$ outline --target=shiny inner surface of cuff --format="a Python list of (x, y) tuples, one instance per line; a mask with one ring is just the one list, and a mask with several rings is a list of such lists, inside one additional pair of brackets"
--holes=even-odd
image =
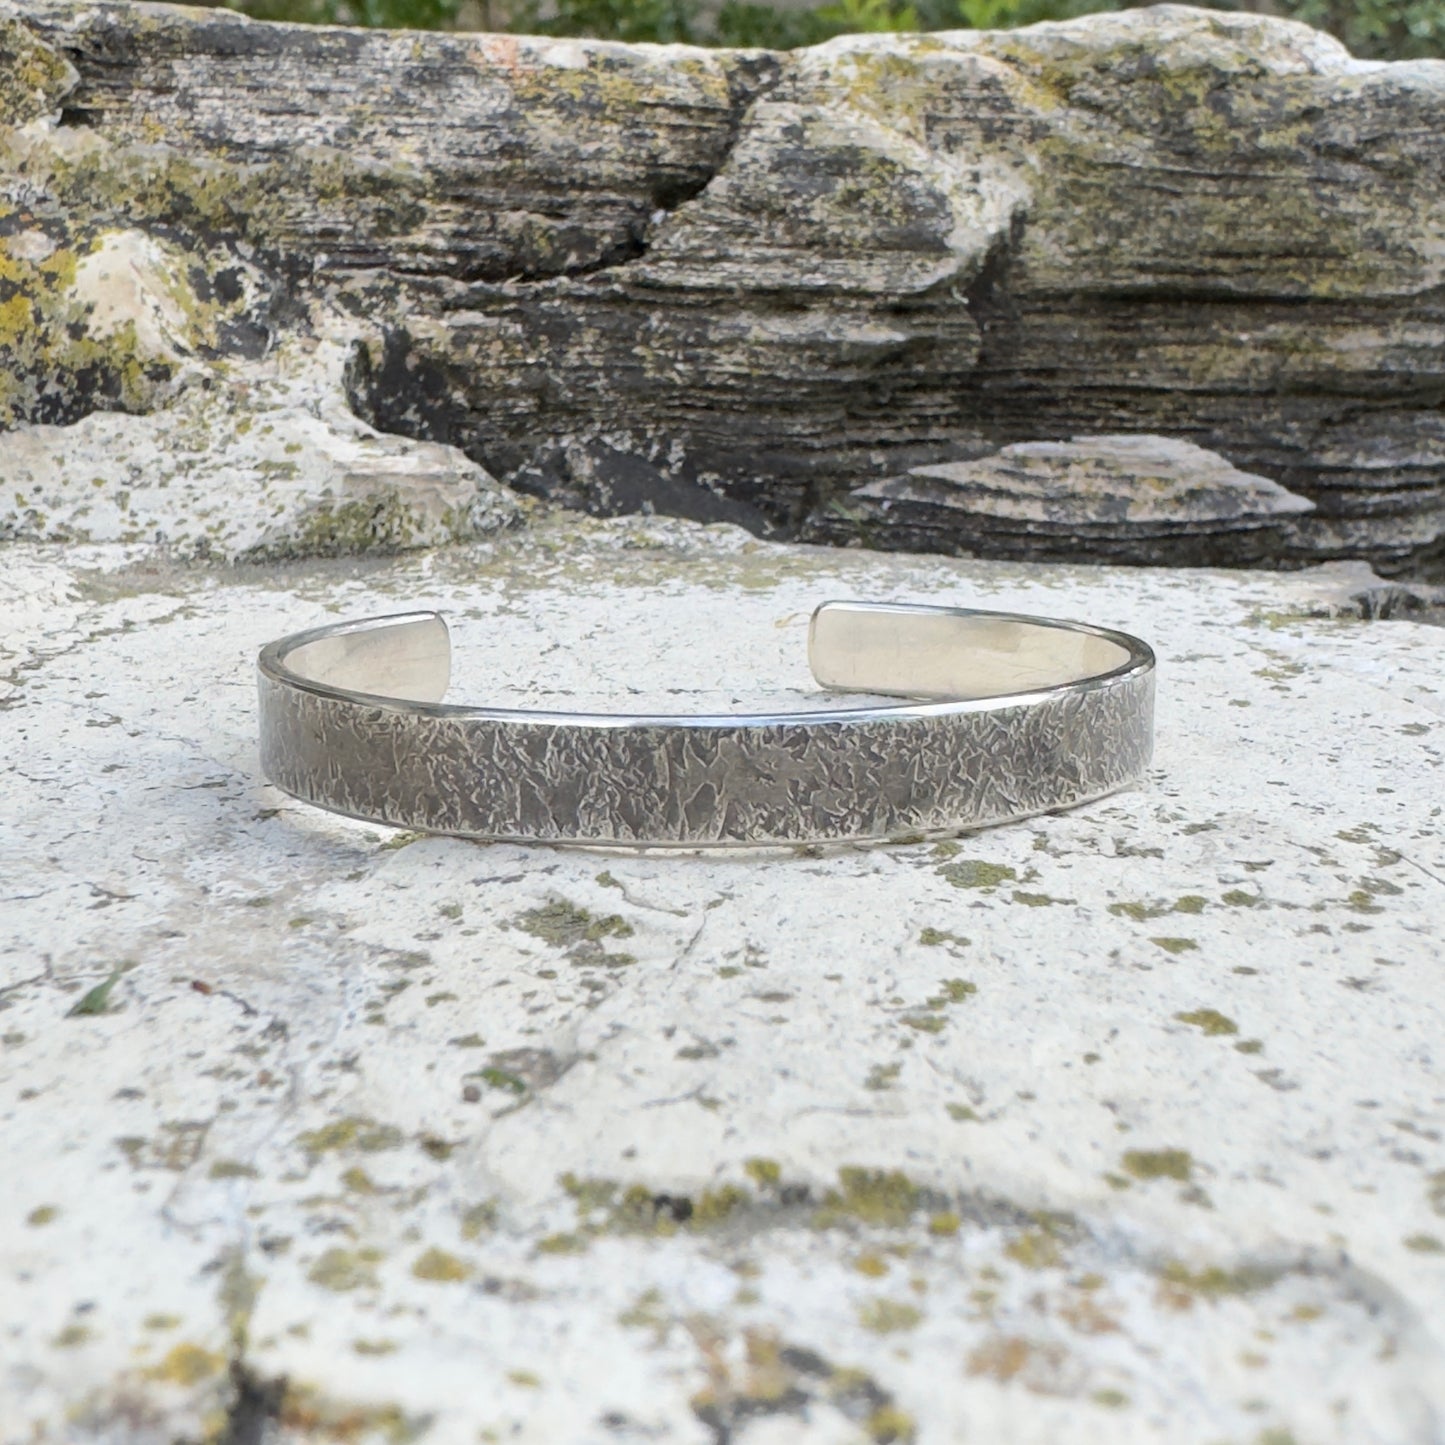
[[(913, 605), (847, 601), (822, 603), (811, 616), (808, 647), (812, 675), (821, 688), (837, 693), (864, 693), (925, 701), (977, 701), (1030, 693), (1107, 677), (1149, 660), (1122, 635), (1077, 624), (1011, 614)], [(443, 701), (451, 676), (451, 645), (447, 622), (436, 612), (419, 612), (317, 630), (276, 646), (275, 662), (301, 682), (325, 689), (428, 705)]]

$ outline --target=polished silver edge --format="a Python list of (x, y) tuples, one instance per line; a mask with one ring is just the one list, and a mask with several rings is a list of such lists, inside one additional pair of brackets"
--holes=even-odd
[(955, 838), (964, 833), (1071, 811), (1117, 794), (1129, 784), (1113, 784), (1065, 802), (1014, 813), (987, 823), (945, 824), (930, 828), (902, 829), (892, 833), (821, 834), (807, 839), (676, 839), (660, 838), (638, 841), (599, 838), (585, 835), (570, 836), (496, 832), (483, 833), (419, 827), (410, 822), (389, 822), (377, 815), (324, 802), (273, 780), (271, 784), (292, 799), (354, 821), (397, 829), (423, 831), (432, 836), (525, 846), (540, 845), (616, 853), (667, 852), (790, 854), (820, 849), (872, 846), (906, 846)]
[(302, 646), (344, 635), (434, 621), (450, 632), (443, 613), (421, 610), (318, 626), (266, 643), (258, 657), (258, 671), (272, 682), (320, 697), (418, 716), (607, 729), (642, 727), (695, 728), (736, 728), (853, 723), (947, 716), (1018, 708), (1066, 693), (1076, 694), (1111, 687), (1153, 670), (1157, 660), (1150, 646), (1131, 634), (1090, 624), (1028, 614), (921, 604), (826, 601), (814, 609), (809, 621), (809, 650), (811, 658), (819, 615), (831, 609), (980, 617), (1097, 636), (1125, 649), (1128, 660), (1107, 672), (1042, 688), (981, 699), (930, 701), (776, 713), (664, 714), (601, 713), (497, 708), (466, 704), (429, 703), (332, 686), (303, 677), (286, 666), (286, 656)]

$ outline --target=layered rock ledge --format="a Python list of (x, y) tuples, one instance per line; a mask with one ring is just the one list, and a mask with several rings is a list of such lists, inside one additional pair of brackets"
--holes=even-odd
[[(2, 0), (0, 26), (0, 423), (19, 434), (0, 503), (0, 535), (38, 539), (150, 539), (236, 557), (459, 537), (507, 519), (512, 487), (606, 512), (650, 509), (828, 541), (1184, 563), (1365, 557), (1384, 570), (1438, 570), (1445, 547), (1445, 187), (1445, 62), (1367, 63), (1294, 22), (1168, 6), (1010, 32), (854, 37), (788, 55), (494, 35), (403, 34), (263, 25), (223, 12), (76, 0)], [(1013, 447), (1122, 437), (1108, 487), (1056, 454), (1050, 490), (1076, 498), (1063, 510), (1040, 504), (1037, 466), (1021, 477)], [(182, 525), (146, 491), (191, 486), (197, 505)], [(327, 479), (318, 517), (286, 482), (318, 466)], [(398, 464), (385, 432), (430, 445), (420, 467)], [(1173, 460), (1177, 507), (1158, 502), (1161, 447)], [(1177, 476), (1181, 446), (1208, 450), (1198, 476)], [(164, 436), (164, 466), (140, 463)], [(413, 515), (417, 469), (429, 500)]]

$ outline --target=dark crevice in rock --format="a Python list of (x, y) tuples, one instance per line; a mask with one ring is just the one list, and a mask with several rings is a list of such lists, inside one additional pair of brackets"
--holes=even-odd
[(787, 56), (769, 52), (738, 55), (727, 77), (730, 105), (721, 150), (703, 176), (687, 179), (661, 177), (652, 192), (653, 204), (657, 209), (670, 212), (699, 195), (727, 165), (735, 150), (745, 125), (754, 107), (776, 89), (785, 77)]
[[(791, 56), (786, 53), (761, 51), (750, 54), (740, 54), (735, 57), (736, 62), (728, 77), (731, 106), (722, 158), (713, 169), (713, 176), (720, 172), (734, 153), (743, 130), (754, 108), (780, 87), (791, 68)], [(670, 197), (664, 192), (658, 194), (658, 204), (670, 210), (700, 192), (705, 187), (698, 187), (689, 195)]]
[(695, 1211), (691, 1199), (684, 1195), (673, 1195), (665, 1193), (659, 1193), (651, 1196), (650, 1203), (656, 1219), (666, 1219), (675, 1223), (684, 1223), (691, 1219)]
[(590, 261), (549, 270), (519, 270), (502, 277), (491, 274), (458, 274), (456, 279), (466, 282), (506, 281), (523, 284), (584, 277), (627, 266), (648, 255), (652, 234), (661, 220), (703, 193), (729, 163), (752, 107), (780, 84), (784, 74), (782, 57), (766, 52), (744, 57), (729, 74), (730, 112), (721, 151), (710, 163), (691, 176), (658, 175), (650, 193), (650, 211), (627, 222), (625, 234)]
[(801, 1425), (814, 1405), (825, 1402), (861, 1428), (863, 1436), (879, 1445), (912, 1445), (917, 1433), (912, 1417), (898, 1408), (895, 1396), (862, 1369), (838, 1366), (813, 1349), (792, 1344), (768, 1334), (753, 1331), (745, 1336), (746, 1368), (735, 1374), (713, 1366), (711, 1383), (691, 1400), (694, 1415), (711, 1433), (711, 1445), (734, 1445), (746, 1438), (750, 1422), (771, 1417), (796, 1417)]
[(558, 446), (543, 442), (524, 465), (507, 475), (507, 481), (518, 490), (604, 517), (651, 512), (703, 523), (733, 523), (759, 536), (776, 532), (765, 512), (708, 485), (686, 459), (680, 465), (654, 454), (665, 449), (644, 444), (641, 448), (614, 445), (601, 437)]
[[(457, 381), (443, 366), (421, 354), (410, 334), (402, 328), (388, 328), (382, 334), (376, 354), (363, 344), (353, 348), (344, 377), (348, 403), (355, 414), (377, 429), (413, 439), (463, 446), (465, 412), (458, 395)], [(485, 458), (473, 457), (486, 465)]]
[(268, 1445), (281, 1414), (288, 1383), (286, 1376), (264, 1380), (241, 1360), (232, 1360), (231, 1371), (232, 1397), (216, 1440), (216, 1445)]
[(732, 523), (758, 535), (778, 535), (778, 515), (722, 489), (701, 473), (690, 454), (680, 460), (670, 455), (670, 438), (633, 435), (612, 438), (578, 417), (545, 429), (495, 430), (467, 404), (468, 379), (430, 353), (403, 329), (389, 329), (375, 347), (358, 346), (353, 352), (344, 380), (352, 411), (378, 430), (459, 447), (495, 476), (522, 492), (599, 516), (653, 513), (705, 523)]
[(652, 224), (651, 219), (634, 221), (628, 224), (626, 236), (605, 249), (592, 261), (564, 268), (561, 272), (533, 274), (521, 273), (509, 279), (521, 282), (546, 281), (557, 275), (567, 278), (583, 277), (630, 264), (646, 255), (649, 247), (648, 235)]
[[(1407, 620), (1445, 627), (1445, 585), (1436, 586), (1384, 583), (1366, 588), (1351, 598), (1361, 620)], [(1435, 574), (1445, 582), (1445, 567), (1440, 567)]]
[(1036, 291), (1031, 299), (1040, 304), (1055, 303), (1067, 306), (1083, 304), (1125, 307), (1141, 303), (1153, 305), (1233, 308), (1243, 305), (1288, 308), (1304, 308), (1317, 303), (1317, 298), (1292, 292), (1273, 293), (1246, 289), (1223, 289), (1217, 284), (1190, 285), (1169, 281), (1155, 284), (1144, 282), (1134, 285), (1112, 285), (1105, 291), (1091, 293), (1074, 291), (1054, 293)]

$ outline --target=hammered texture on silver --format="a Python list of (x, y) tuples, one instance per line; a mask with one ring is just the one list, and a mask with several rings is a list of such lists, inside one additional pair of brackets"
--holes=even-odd
[(269, 779), (294, 796), (355, 817), (423, 830), (493, 839), (649, 845), (765, 844), (877, 839), (981, 826), (1072, 805), (1110, 793), (1142, 775), (1152, 754), (1153, 670), (1022, 703), (927, 715), (748, 723), (574, 724), (384, 706), (311, 692), (260, 677), (262, 766)]

